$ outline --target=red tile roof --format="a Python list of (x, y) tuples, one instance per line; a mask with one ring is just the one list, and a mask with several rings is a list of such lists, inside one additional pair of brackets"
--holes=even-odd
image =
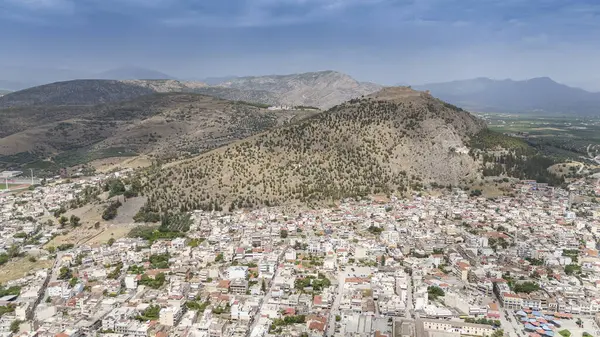
[(220, 288), (229, 289), (230, 285), (230, 281), (228, 280), (220, 280), (217, 287)]
[(307, 327), (311, 330), (324, 331), (325, 329), (325, 324), (317, 321), (313, 321), (309, 323), (309, 327)]

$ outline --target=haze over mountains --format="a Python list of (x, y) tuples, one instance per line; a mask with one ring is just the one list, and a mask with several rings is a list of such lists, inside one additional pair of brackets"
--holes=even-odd
[[(472, 155), (471, 141), (485, 129), (485, 123), (459, 106), (482, 106), (492, 109), (514, 109), (519, 111), (550, 111), (539, 108), (547, 95), (552, 95), (555, 102), (589, 103), (587, 111), (592, 111), (594, 94), (560, 85), (546, 78), (522, 82), (482, 79), (436, 84), (417, 88), (431, 90), (432, 94), (405, 87), (382, 87), (376, 84), (360, 82), (345, 74), (333, 71), (253, 77), (228, 77), (213, 86), (197, 81), (182, 81), (173, 79), (77, 80), (52, 83), (0, 96), (0, 162), (4, 168), (54, 167), (73, 166), (104, 158), (142, 155), (171, 162), (161, 169), (147, 172), (144, 177), (149, 209), (162, 212), (167, 209), (230, 208), (291, 203), (310, 203), (347, 197), (418, 190), (422, 185), (471, 186), (481, 178), (482, 159)], [(460, 107), (435, 98), (437, 92)], [(266, 108), (281, 105), (296, 107), (271, 109)]]
[(359, 82), (345, 74), (333, 71), (323, 71), (311, 73), (288, 75), (277, 75), (254, 77), (243, 77), (231, 79), (216, 86), (221, 87), (246, 90), (250, 89), (270, 92), (275, 94), (278, 100), (289, 105), (301, 105), (316, 106), (324, 108), (328, 108), (350, 99), (363, 95), (367, 95), (380, 90), (382, 86), (371, 83)]
[[(242, 100), (274, 105), (312, 105), (322, 108), (328, 108), (354, 97), (375, 92), (384, 86), (376, 84), (357, 81), (345, 74), (333, 71), (326, 71), (301, 74), (242, 77), (236, 76), (210, 77), (199, 80), (183, 80), (159, 71), (135, 66), (124, 66), (98, 73), (89, 73), (64, 69), (35, 69), (0, 66), (0, 90), (15, 91), (52, 82), (80, 79), (131, 80), (172, 80), (171, 85), (176, 85), (168, 89), (153, 88), (158, 92), (174, 92), (178, 91), (202, 93), (230, 100)], [(432, 94), (451, 103), (473, 111), (534, 114), (562, 114), (595, 115), (600, 114), (600, 93), (594, 93), (560, 84), (546, 77), (535, 78), (521, 81), (508, 80), (496, 80), (482, 77), (473, 79), (428, 84), (413, 86), (416, 90), (430, 90)], [(399, 78), (397, 83), (403, 86), (410, 85)]]
[(102, 79), (123, 80), (142, 79), (177, 79), (170, 75), (163, 73), (159, 71), (139, 67), (131, 66), (126, 66), (113, 69), (98, 74), (93, 78)]
[(522, 81), (504, 80), (494, 80), (487, 78), (480, 78), (474, 79), (414, 86), (418, 90), (430, 90), (433, 95), (451, 103), (472, 111), (487, 112), (506, 112), (511, 113), (534, 114), (600, 115), (600, 93), (594, 93), (560, 84), (547, 77), (542, 77)]
[[(309, 116), (320, 111), (305, 108), (275, 112), (264, 109), (270, 105), (310, 105), (323, 108), (373, 92), (380, 87), (368, 84), (364, 85), (343, 74), (330, 71), (282, 76), (277, 79), (268, 78), (269, 85), (257, 86), (242, 81), (259, 81), (243, 79), (239, 82), (210, 87), (201, 82), (170, 80), (76, 80), (47, 84), (7, 94), (0, 99), (0, 155), (43, 159), (62, 156), (74, 151), (85, 151), (93, 153), (106, 150), (113, 153), (150, 154), (173, 157), (202, 152), (271, 128)], [(12, 159), (5, 158), (5, 162), (11, 163)]]
[(39, 68), (4, 66), (0, 66), (0, 89), (15, 91), (26, 89), (31, 87), (63, 81), (67, 81), (79, 79), (104, 79), (119, 80), (142, 79), (175, 79), (175, 77), (169, 75), (155, 70), (133, 66), (124, 66), (100, 72), (91, 72), (69, 69)]
[(0, 108), (5, 107), (33, 105), (85, 105), (120, 101), (124, 99), (130, 99), (155, 92), (190, 92), (210, 95), (230, 100), (238, 100), (273, 105), (314, 106), (320, 108), (328, 108), (352, 98), (372, 93), (378, 90), (382, 87), (369, 83), (362, 83), (355, 80), (348, 75), (332, 71), (324, 71), (310, 73), (275, 76), (236, 78), (211, 87), (204, 83), (191, 81), (141, 79), (121, 80), (75, 80), (48, 84), (27, 89), (9, 94), (0, 98)]

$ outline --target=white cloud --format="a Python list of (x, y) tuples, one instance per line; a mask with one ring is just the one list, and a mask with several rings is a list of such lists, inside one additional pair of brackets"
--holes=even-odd
[(0, 3), (5, 3), (14, 7), (19, 8), (36, 11), (42, 11), (46, 10), (55, 11), (72, 11), (74, 8), (74, 3), (69, 0), (0, 0)]
[[(187, 11), (179, 15), (170, 16), (162, 20), (165, 25), (178, 27), (183, 26), (226, 27), (259, 27), (293, 25), (327, 18), (350, 8), (358, 6), (372, 6), (392, 1), (390, 0), (238, 0), (239, 5), (235, 13), (219, 14), (209, 11)], [(280, 13), (283, 8), (285, 13)]]

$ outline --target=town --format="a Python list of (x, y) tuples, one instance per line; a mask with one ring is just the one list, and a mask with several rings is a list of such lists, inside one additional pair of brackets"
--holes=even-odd
[(576, 180), (564, 190), (533, 181), (513, 181), (511, 195), (486, 198), (479, 193), (455, 188), (416, 193), (409, 198), (378, 196), (357, 200), (346, 200), (326, 208), (293, 210), (281, 207), (235, 211), (231, 213), (195, 211), (181, 216), (187, 223), (183, 231), (133, 224), (130, 234), (97, 243), (50, 245), (53, 239), (62, 235), (65, 227), (77, 227), (79, 219), (73, 216), (55, 223), (52, 219), (89, 188), (129, 172), (119, 172), (90, 178), (59, 179), (13, 193), (0, 193), (0, 264), (7, 264), (19, 258), (33, 266), (2, 284), (0, 300), (0, 336), (200, 336), (213, 337), (312, 336), (504, 336), (518, 337), (593, 336), (600, 334), (600, 259), (598, 247), (600, 228), (600, 178), (593, 176)]

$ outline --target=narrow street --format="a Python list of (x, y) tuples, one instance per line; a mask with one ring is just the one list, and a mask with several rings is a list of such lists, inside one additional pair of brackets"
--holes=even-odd
[(412, 318), (413, 304), (413, 298), (412, 291), (413, 293), (412, 284), (412, 278), (408, 278), (407, 291), (407, 296), (405, 314), (405, 318), (410, 319)]
[(61, 263), (59, 262), (62, 260), (63, 252), (58, 252), (53, 266), (46, 278), (45, 282), (44, 282), (41, 291), (40, 289), (40, 294), (34, 304), (27, 319), (33, 319), (35, 315), (36, 308), (46, 296), (46, 290), (48, 285), (50, 281), (56, 281)]
[(269, 280), (269, 284), (266, 293), (260, 300), (259, 304), (259, 308), (257, 312), (252, 319), (252, 323), (247, 332), (245, 336), (251, 336), (252, 332), (256, 327), (261, 316), (261, 312), (263, 311), (264, 307), (269, 301), (271, 297), (272, 290), (275, 284), (273, 281), (276, 277), (279, 270), (279, 264), (285, 254), (285, 253), (289, 246), (286, 246), (282, 251), (278, 258), (277, 264), (276, 264), (274, 273), (275, 277), (271, 280)]
[[(515, 315), (509, 310), (504, 309), (500, 313), (501, 328), (504, 330), (506, 336), (513, 337), (517, 337), (523, 334), (519, 334), (520, 328), (520, 324), (517, 320)], [(507, 315), (505, 314), (505, 310), (509, 314)]]
[(340, 314), (339, 308), (341, 299), (342, 297), (342, 293), (345, 281), (344, 274), (346, 274), (338, 270), (338, 285), (336, 294), (333, 305), (332, 305), (329, 316), (326, 336), (333, 336), (335, 333), (335, 328), (336, 324), (335, 317)]

